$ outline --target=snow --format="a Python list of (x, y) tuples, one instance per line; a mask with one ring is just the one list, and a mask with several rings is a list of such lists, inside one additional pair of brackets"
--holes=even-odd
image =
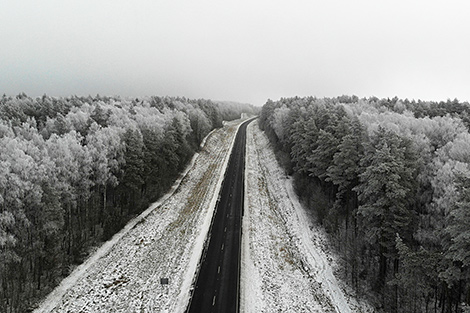
[[(41, 304), (35, 312), (99, 312), (103, 311), (122, 312), (184, 312), (189, 300), (191, 287), (200, 258), (214, 209), (237, 130), (242, 120), (224, 123), (224, 127), (211, 132), (203, 141), (201, 151), (195, 155), (184, 173), (167, 194), (140, 215), (132, 220), (110, 240), (104, 244), (82, 264), (75, 269)], [(160, 278), (169, 278), (169, 285), (161, 285)]]
[(333, 273), (335, 257), (327, 250), (328, 241), (323, 231), (307, 213), (300, 203), (293, 189), (292, 179), (286, 176), (276, 160), (265, 134), (260, 131), (256, 121), (248, 126), (245, 172), (245, 214), (243, 218), (241, 289), (241, 312), (276, 312), (280, 311), (299, 312), (374, 312), (367, 303), (357, 301), (354, 297), (344, 292), (344, 284), (337, 280)]
[[(189, 302), (191, 287), (194, 283), (205, 240), (207, 236), (235, 136), (242, 120), (224, 123), (224, 127), (211, 132), (203, 142), (201, 151), (195, 155), (186, 171), (167, 194), (130, 222), (109, 241), (105, 243), (56, 288), (41, 304), (36, 312), (184, 312)], [(333, 276), (335, 258), (327, 251), (328, 242), (325, 235), (300, 204), (292, 188), (292, 181), (278, 165), (266, 137), (259, 129), (256, 121), (249, 125), (247, 135), (247, 160), (245, 172), (245, 214), (243, 220), (240, 312), (373, 312), (370, 308), (343, 291), (345, 286)], [(162, 285), (160, 278), (169, 278), (169, 285)]]

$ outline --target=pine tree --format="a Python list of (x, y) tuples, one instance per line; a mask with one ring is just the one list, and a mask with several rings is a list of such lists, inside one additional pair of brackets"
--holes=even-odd
[(319, 178), (324, 182), (327, 177), (327, 169), (331, 166), (333, 158), (338, 149), (338, 139), (331, 133), (321, 129), (318, 134), (316, 142), (316, 148), (312, 150), (310, 154), (306, 157), (308, 170), (312, 176)]
[(436, 290), (439, 284), (438, 276), (439, 268), (441, 261), (441, 253), (431, 252), (422, 247), (415, 251), (409, 248), (397, 233), (396, 240), (396, 247), (400, 263), (400, 268), (391, 282), (391, 284), (397, 286), (400, 290), (400, 296), (401, 300), (398, 308), (400, 312), (415, 312), (424, 307), (426, 312), (428, 312), (431, 299), (436, 297)]
[(143, 176), (144, 174), (143, 151), (144, 147), (142, 135), (140, 131), (136, 130), (129, 129), (123, 134), (123, 139), (126, 145), (124, 174), (123, 175), (122, 182), (125, 187), (129, 188), (134, 191), (140, 191), (141, 188), (144, 182)]
[[(451, 261), (452, 266), (445, 271), (448, 273), (444, 273), (451, 284), (458, 282), (459, 280), (468, 281), (470, 280), (470, 172), (460, 174), (457, 178), (457, 183), (458, 199), (448, 217), (447, 227), (444, 232), (450, 237), (447, 245), (445, 245), (445, 258)], [(468, 295), (470, 297), (470, 290)]]
[(351, 198), (356, 196), (351, 194), (352, 190), (359, 182), (359, 165), (364, 153), (364, 148), (362, 144), (365, 137), (364, 131), (360, 123), (356, 118), (350, 122), (349, 133), (342, 138), (341, 142), (338, 146), (338, 150), (333, 157), (333, 163), (327, 170), (327, 180), (339, 187), (336, 196), (337, 200), (336, 207), (346, 205), (350, 201), (356, 202), (353, 199), (344, 199), (348, 194)]
[[(397, 253), (395, 247), (395, 238), (397, 233), (403, 238), (410, 239), (412, 234), (413, 205), (416, 169), (413, 165), (416, 159), (412, 151), (408, 140), (400, 137), (392, 132), (380, 127), (366, 149), (365, 156), (361, 164), (363, 171), (360, 175), (360, 184), (353, 189), (358, 193), (360, 204), (358, 211), (365, 229), (366, 238), (373, 245), (378, 244), (379, 267), (378, 282), (380, 287), (384, 288), (389, 266), (389, 262), (397, 260)], [(398, 264), (394, 264), (394, 271), (397, 271)]]

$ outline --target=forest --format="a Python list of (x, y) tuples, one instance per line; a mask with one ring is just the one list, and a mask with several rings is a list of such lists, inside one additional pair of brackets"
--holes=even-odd
[(266, 132), (286, 173), (293, 176), (297, 192), (305, 205), (325, 228), (341, 260), (341, 275), (357, 295), (368, 298), (380, 312), (462, 312), (470, 307), (470, 103), (455, 100), (439, 102), (392, 99), (360, 98), (353, 96), (342, 96), (334, 98), (283, 98), (278, 101), (268, 100), (261, 110), (260, 127)]
[(0, 100), (0, 312), (28, 312), (37, 301), (49, 292), (99, 245), (118, 231), (132, 218), (167, 191), (198, 149), (202, 140), (212, 129), (221, 127), (223, 120), (239, 119), (242, 112), (255, 113), (253, 106), (231, 103), (218, 103), (208, 100), (165, 97), (149, 97), (134, 99), (98, 96), (57, 98), (48, 96), (33, 98), (21, 93), (14, 97), (4, 95)]

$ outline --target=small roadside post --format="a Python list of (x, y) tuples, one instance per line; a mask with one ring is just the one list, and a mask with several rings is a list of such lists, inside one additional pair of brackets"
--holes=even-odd
[(160, 282), (162, 286), (163, 289), (166, 289), (166, 294), (168, 295), (169, 282), (169, 278), (162, 278), (164, 277), (160, 278)]

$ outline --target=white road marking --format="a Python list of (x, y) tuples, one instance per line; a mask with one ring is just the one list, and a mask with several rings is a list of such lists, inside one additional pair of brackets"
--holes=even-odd
[(223, 242), (221, 250), (224, 250), (224, 244)]
[(216, 295), (214, 295), (212, 305), (213, 307), (215, 305)]
[(218, 266), (218, 273), (220, 273), (220, 266)]

